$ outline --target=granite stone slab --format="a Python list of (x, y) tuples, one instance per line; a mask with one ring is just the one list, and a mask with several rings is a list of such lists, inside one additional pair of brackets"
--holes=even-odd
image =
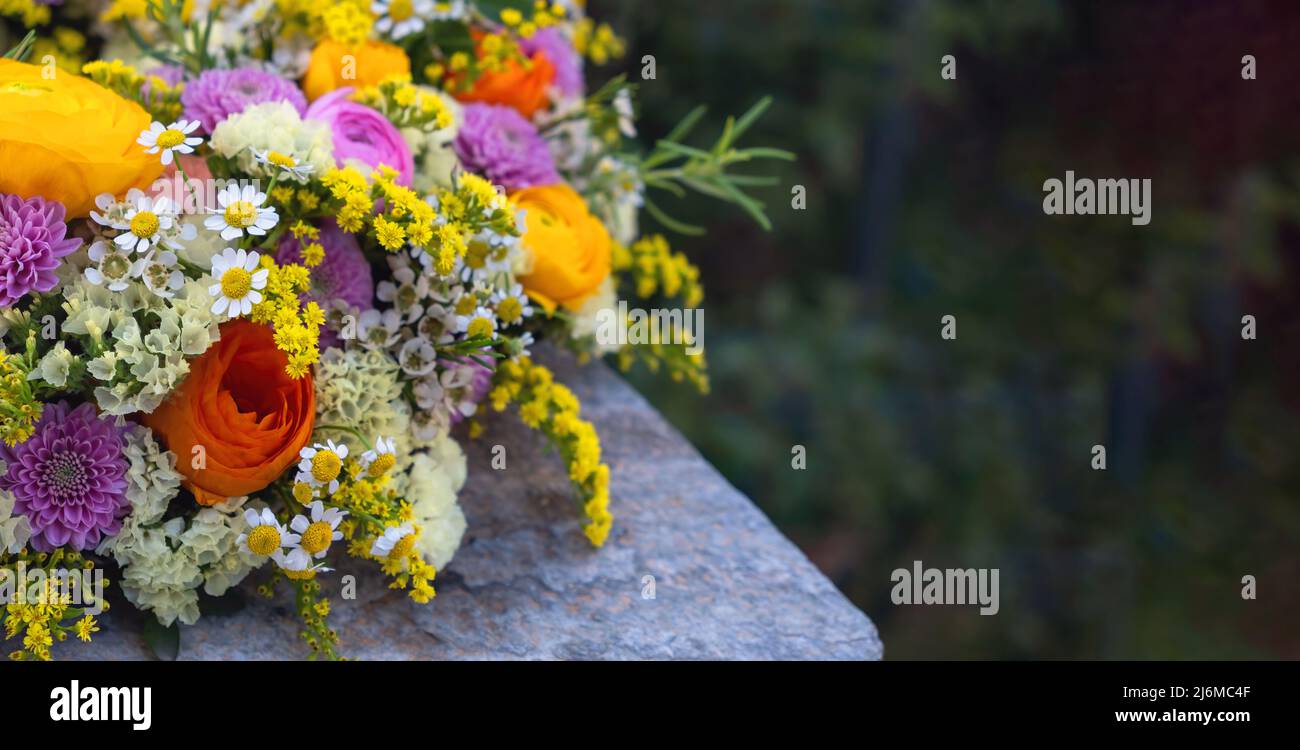
[[(883, 649), (875, 628), (746, 497), (737, 491), (633, 389), (601, 363), (579, 368), (567, 355), (545, 351), (541, 356), (581, 398), (584, 415), (596, 423), (611, 470), (615, 528), (603, 550), (592, 550), (582, 535), (562, 463), (511, 414), (491, 416), (484, 436), (467, 447), (470, 471), (461, 499), (470, 526), (460, 551), (435, 582), (438, 595), (429, 605), (416, 605), (390, 589), (368, 565), (343, 561), (340, 572), (357, 575), (357, 600), (337, 597), (338, 580), (324, 579), (344, 655), (364, 659), (880, 659)], [(287, 591), (270, 601), (255, 595), (256, 574), (243, 585), (245, 606), (232, 614), (206, 615), (194, 626), (181, 628), (181, 660), (301, 659), (307, 655)], [(153, 659), (141, 636), (142, 618), (124, 605), (109, 612), (93, 644), (65, 643), (56, 648), (56, 659)], [(507, 469), (491, 469), (491, 446), (507, 446)], [(647, 598), (649, 577), (653, 577), (654, 598)]]

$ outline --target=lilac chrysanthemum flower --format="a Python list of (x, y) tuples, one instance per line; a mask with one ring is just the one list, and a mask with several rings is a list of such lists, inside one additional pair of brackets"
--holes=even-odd
[[(321, 224), (318, 241), (325, 251), (323, 262), (311, 270), (311, 288), (304, 296), (307, 300), (316, 302), (324, 309), (329, 310), (337, 299), (363, 311), (374, 308), (374, 282), (369, 264), (354, 235), (342, 231), (333, 220)], [(279, 244), (275, 258), (278, 264), (302, 263), (300, 240), (287, 233)], [(340, 340), (333, 331), (322, 328), (320, 345), (322, 349), (339, 344)]]
[(531, 123), (511, 107), (487, 104), (469, 104), (464, 107), (463, 120), (453, 146), (461, 162), (466, 168), (509, 190), (557, 183), (561, 181), (546, 142)]
[(555, 27), (547, 27), (536, 31), (531, 37), (524, 38), (521, 43), (522, 52), (530, 57), (539, 50), (551, 62), (555, 70), (554, 85), (564, 97), (582, 97), (585, 91), (585, 84), (582, 59), (575, 49), (572, 41), (568, 39)]
[(35, 550), (47, 552), (65, 545), (77, 550), (94, 548), (105, 535), (112, 536), (120, 530), (122, 518), (129, 512), (126, 475), (129, 464), (123, 452), (123, 428), (116, 426), (112, 418), (98, 416), (93, 405), (86, 403), (73, 409), (66, 401), (46, 405), (31, 438), (11, 448), (0, 444), (0, 457), (7, 465), (7, 472), (0, 479), (0, 486), (15, 496), (14, 513), (26, 516), (32, 531), (30, 543)]
[(300, 115), (305, 114), (307, 107), (305, 96), (294, 83), (272, 73), (251, 68), (237, 68), (228, 70), (208, 70), (186, 85), (181, 97), (186, 119), (199, 119), (205, 132), (211, 134), (218, 123), (254, 104), (285, 101), (293, 105)]
[(29, 292), (45, 292), (53, 288), (57, 282), (55, 271), (61, 258), (75, 251), (83, 243), (79, 238), (66, 238), (65, 208), (62, 204), (39, 197), (26, 199), (10, 194), (0, 194), (0, 307), (8, 307)]

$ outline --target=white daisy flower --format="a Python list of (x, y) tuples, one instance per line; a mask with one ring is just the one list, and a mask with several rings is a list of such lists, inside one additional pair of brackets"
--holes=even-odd
[(209, 294), (216, 299), (210, 310), (216, 315), (227, 314), (230, 319), (250, 314), (253, 305), (261, 302), (263, 297), (259, 290), (266, 288), (269, 271), (259, 267), (260, 257), (257, 252), (240, 249), (226, 248), (212, 259), (212, 276), (218, 282), (209, 287)]
[(254, 157), (257, 162), (266, 166), (278, 168), (296, 177), (303, 178), (308, 177), (313, 170), (312, 165), (299, 163), (293, 156), (272, 150), (261, 151), (253, 150)]
[(278, 551), (271, 557), (288, 579), (295, 580), (304, 580), (314, 578), (317, 573), (329, 572), (333, 570), (321, 564), (312, 564), (312, 557), (301, 548), (295, 548), (286, 552)]
[(84, 276), (90, 284), (106, 286), (110, 291), (121, 292), (128, 288), (132, 279), (140, 276), (144, 266), (144, 259), (139, 259), (133, 262), (128, 255), (129, 251), (124, 252), (117, 247), (101, 240), (93, 243), (88, 252), (89, 259), (95, 264), (85, 269)]
[(515, 283), (508, 289), (500, 289), (492, 295), (496, 315), (502, 323), (507, 324), (521, 323), (523, 319), (531, 316), (533, 311), (528, 298), (521, 284)]
[(377, 0), (370, 6), (377, 19), (373, 27), (381, 33), (387, 34), (393, 39), (400, 39), (424, 30), (425, 19), (433, 15), (435, 3), (431, 0)]
[(399, 526), (389, 527), (374, 542), (370, 551), (371, 556), (381, 558), (399, 559), (407, 557), (414, 547), (417, 537), (413, 527), (410, 523), (404, 523)]
[(376, 441), (374, 448), (362, 454), (362, 465), (372, 478), (378, 478), (396, 466), (396, 448), (394, 439), (380, 436)]
[(263, 236), (278, 223), (279, 217), (274, 207), (264, 205), (267, 198), (266, 194), (259, 192), (253, 185), (246, 185), (241, 189), (239, 185), (230, 184), (217, 195), (218, 208), (211, 209), (214, 215), (210, 216), (205, 220), (204, 225), (207, 229), (220, 232), (221, 238), (228, 241), (241, 237), (246, 232), (250, 235)]
[(149, 129), (142, 132), (136, 142), (146, 147), (145, 152), (150, 154), (161, 153), (161, 164), (166, 165), (172, 164), (175, 154), (190, 154), (203, 140), (199, 137), (186, 137), (200, 126), (199, 120), (180, 120), (166, 126), (159, 122), (153, 122)]
[(293, 548), (300, 540), (299, 535), (287, 531), (278, 521), (269, 508), (264, 508), (260, 513), (252, 508), (245, 510), (244, 517), (249, 527), (248, 531), (240, 535), (237, 540), (240, 549), (261, 556), (270, 556), (281, 553), (284, 548)]
[(289, 527), (301, 536), (299, 548), (316, 559), (325, 557), (333, 541), (342, 539), (343, 533), (336, 528), (347, 513), (336, 508), (325, 508), (320, 500), (316, 500), (306, 509), (311, 516), (298, 515), (293, 518)]
[(170, 200), (164, 197), (154, 198), (140, 192), (125, 212), (121, 221), (113, 227), (125, 231), (113, 239), (115, 244), (129, 252), (133, 250), (141, 254), (146, 254), (151, 246), (161, 243), (176, 247), (175, 238), (171, 231), (176, 225), (176, 207)]
[(164, 298), (174, 298), (174, 292), (182, 287), (184, 283), (184, 277), (181, 271), (176, 267), (177, 259), (176, 254), (169, 251), (153, 252), (138, 261), (141, 265), (141, 271), (140, 275), (146, 287), (157, 296)]
[(327, 487), (328, 493), (332, 494), (337, 491), (339, 485), (338, 478), (342, 472), (344, 459), (348, 457), (348, 448), (346, 444), (335, 444), (331, 439), (324, 444), (317, 443), (300, 449), (299, 473), (296, 481), (306, 482), (315, 487)]

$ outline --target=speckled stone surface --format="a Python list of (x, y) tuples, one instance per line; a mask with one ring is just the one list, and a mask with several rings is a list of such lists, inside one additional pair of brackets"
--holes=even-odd
[[(582, 534), (561, 461), (511, 415), (494, 415), (483, 438), (469, 445), (470, 476), (461, 498), (470, 525), (461, 549), (435, 582), (438, 595), (429, 605), (413, 605), (364, 565), (344, 563), (325, 583), (344, 655), (364, 659), (878, 659), (883, 655), (876, 629), (745, 496), (739, 493), (633, 390), (603, 365), (577, 367), (567, 356), (548, 352), (541, 356), (581, 398), (585, 416), (596, 423), (611, 470), (615, 529), (603, 550), (591, 549)], [(298, 659), (306, 656), (287, 592), (272, 601), (258, 597), (246, 581), (246, 605), (235, 613), (205, 615), (196, 626), (181, 628), (181, 660)], [(119, 659), (153, 658), (141, 636), (142, 619), (124, 606), (113, 610), (93, 644), (62, 643), (56, 658)], [(338, 574), (357, 575), (357, 600), (338, 598)], [(493, 444), (507, 446), (506, 470), (490, 468)]]

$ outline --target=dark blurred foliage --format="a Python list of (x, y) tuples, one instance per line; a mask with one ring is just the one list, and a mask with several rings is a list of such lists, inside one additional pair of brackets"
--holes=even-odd
[[(778, 167), (782, 187), (759, 191), (777, 227), (765, 234), (735, 210), (703, 200), (661, 201), (681, 218), (711, 227), (707, 237), (673, 239), (703, 266), (713, 395), (702, 398), (646, 374), (635, 381), (733, 483), (750, 495), (877, 624), (893, 658), (1300, 658), (1299, 462), (1300, 280), (1300, 3), (807, 0), (592, 2), (594, 10), (630, 41), (623, 68), (637, 80), (643, 54), (655, 55), (658, 79), (640, 84), (644, 140), (662, 135), (698, 101), (712, 107), (700, 138), (768, 92), (777, 102), (746, 142), (796, 151), (799, 161)], [(974, 608), (893, 606), (890, 571), (919, 559), (928, 566), (1001, 568), (1001, 613), (982, 618)], [(1044, 217), (1042, 183), (1071, 169), (1082, 177), (1152, 177), (1154, 206), (1150, 226), (1132, 227), (1126, 217)], [(1107, 445), (1109, 470), (1090, 469), (1092, 445)], [(940, 57), (957, 57), (958, 80), (940, 80)], [(1243, 54), (1257, 56), (1258, 81), (1240, 79)], [(1242, 341), (1240, 318), (1256, 315), (1259, 340)], [(957, 316), (958, 340), (940, 340), (943, 315)], [(1259, 599), (1242, 601), (1241, 578), (1256, 575)], [(793, 445), (807, 446), (808, 470), (790, 468)], [(807, 187), (807, 210), (789, 207), (793, 185)]]

